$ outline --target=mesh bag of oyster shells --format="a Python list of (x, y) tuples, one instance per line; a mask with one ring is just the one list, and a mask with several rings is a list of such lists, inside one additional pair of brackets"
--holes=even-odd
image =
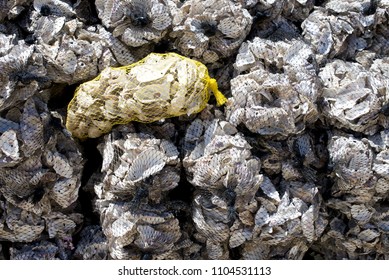
[[(110, 258), (117, 259), (182, 259), (196, 246), (189, 238), (188, 234), (184, 231), (176, 213), (181, 206), (190, 208), (181, 201), (175, 201), (168, 198), (169, 191), (177, 187), (180, 180), (180, 163), (178, 150), (172, 142), (166, 139), (159, 139), (143, 128), (137, 133), (132, 124), (115, 127), (112, 132), (106, 135), (103, 142), (98, 146), (104, 159), (101, 172), (95, 174), (93, 186), (98, 198), (95, 203), (96, 207), (99, 212), (103, 232), (107, 239)], [(182, 255), (177, 252), (185, 249), (189, 252)]]
[[(81, 178), (84, 161), (79, 148), (63, 125), (59, 115), (48, 110), (45, 99), (35, 92), (35, 96), (27, 98), (26, 102), (20, 102), (9, 109), (3, 110), (5, 116), (1, 118), (0, 155), (1, 160), (0, 173), (0, 239), (15, 242), (38, 242), (31, 245), (20, 246), (32, 251), (28, 253), (15, 253), (19, 249), (11, 250), (11, 258), (22, 259), (49, 259), (53, 258), (68, 259), (73, 248), (74, 235), (83, 220), (83, 215), (77, 212), (76, 208), (78, 201), (78, 191), (81, 185)], [(34, 255), (33, 249), (39, 255)]]
[(388, 223), (388, 213), (386, 203), (389, 192), (388, 170), (389, 166), (388, 155), (388, 130), (384, 130), (371, 137), (357, 137), (343, 133), (338, 133), (332, 136), (328, 144), (330, 163), (333, 169), (332, 174), (334, 181), (332, 189), (332, 197), (326, 201), (327, 208), (334, 214), (330, 216), (329, 228), (323, 235), (321, 239), (322, 252), (327, 259), (387, 259), (388, 247), (387, 239)]
[(184, 57), (174, 53), (158, 54), (153, 53), (136, 63), (127, 66), (116, 68), (107, 68), (93, 80), (80, 85), (68, 106), (67, 127), (75, 137), (83, 139), (89, 137), (97, 137), (111, 130), (113, 125), (127, 123), (131, 121), (135, 121), (148, 123), (171, 117), (194, 114), (204, 109), (210, 97), (210, 90), (215, 94), (218, 105), (222, 105), (227, 100), (218, 89), (216, 80), (209, 77), (207, 68), (201, 63)]
[(248, 34), (250, 30), (252, 22), (252, 18), (248, 11), (238, 1), (224, 0), (208, 0), (202, 1), (190, 0), (184, 2), (173, 18), (174, 27), (170, 35), (177, 50), (183, 54), (197, 59), (205, 63), (221, 66), (220, 60), (233, 55)]
[(172, 14), (176, 8), (174, 2), (171, 0), (166, 0), (162, 1), (154, 0), (145, 1), (141, 0), (131, 0), (127, 1), (113, 0), (106, 1), (98, 0), (95, 3), (99, 18), (101, 18), (103, 25), (112, 31), (113, 36), (117, 37), (128, 46), (135, 47), (145, 46), (147, 44), (159, 42), (166, 34), (169, 27), (171, 27), (172, 21)]
[[(215, 110), (215, 117), (209, 110), (205, 110), (191, 123), (186, 132), (184, 144), (185, 157), (183, 163), (188, 179), (195, 187), (192, 215), (195, 230), (194, 237), (202, 246), (201, 254), (204, 259), (230, 259), (238, 255), (240, 259), (270, 259), (274, 258), (301, 259), (307, 252), (312, 242), (319, 240), (327, 224), (326, 212), (322, 207), (322, 201), (320, 190), (322, 182), (316, 178), (315, 170), (323, 167), (324, 163), (320, 161), (319, 143), (312, 139), (312, 133), (291, 138), (287, 141), (271, 141), (263, 142), (257, 138), (245, 137), (230, 123), (222, 119), (223, 115)], [(263, 147), (260, 157), (253, 147), (259, 145)], [(296, 154), (300, 154), (301, 162), (297, 163)]]
[(252, 132), (262, 135), (280, 138), (303, 132), (306, 126), (315, 122), (318, 116), (318, 111), (315, 103), (319, 95), (320, 83), (316, 73), (316, 67), (313, 53), (309, 45), (300, 38), (288, 40), (276, 40), (272, 36), (278, 36), (293, 30), (288, 23), (281, 24), (277, 32), (268, 38), (257, 37), (252, 41), (244, 42), (241, 46), (234, 65), (238, 75), (230, 81), (232, 96), (227, 104), (226, 116), (228, 121), (235, 126), (242, 124)]

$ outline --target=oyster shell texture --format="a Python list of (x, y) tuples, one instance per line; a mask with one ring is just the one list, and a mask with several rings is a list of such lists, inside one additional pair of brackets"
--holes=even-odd
[[(95, 259), (358, 259), (389, 259), (389, 96), (389, 1), (385, 0), (291, 0), (200, 0), (114, 0), (104, 1), (32, 0), (0, 1), (0, 259)], [(214, 98), (199, 111), (149, 123), (114, 124), (122, 111), (105, 119), (108, 130), (100, 137), (81, 141), (66, 129), (67, 107), (77, 87), (101, 74), (104, 69), (130, 65), (153, 53), (173, 52), (204, 63), (228, 100), (224, 106), (218, 107)], [(77, 118), (96, 113), (85, 106), (75, 113)], [(87, 95), (89, 103), (105, 112), (95, 95)], [(115, 86), (108, 76), (107, 85)]]

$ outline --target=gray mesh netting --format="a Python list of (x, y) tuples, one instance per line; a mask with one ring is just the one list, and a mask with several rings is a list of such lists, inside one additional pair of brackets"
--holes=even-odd
[(216, 0), (121, 0), (99, 1), (29, 0), (25, 1), (0, 1), (0, 259), (80, 259), (85, 260), (120, 259), (169, 260), (231, 259), (389, 259), (389, 43), (389, 1), (332, 0), (322, 1)]

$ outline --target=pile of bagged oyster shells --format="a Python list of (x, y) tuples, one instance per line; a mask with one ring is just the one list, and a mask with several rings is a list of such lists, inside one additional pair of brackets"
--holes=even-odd
[[(126, 0), (91, 1), (83, 0), (32, 0), (0, 1), (0, 259), (389, 259), (389, 0), (292, 0)], [(175, 52), (205, 63), (228, 99), (225, 106), (216, 108), (214, 100), (200, 114), (164, 120), (150, 124), (133, 123), (115, 126), (111, 132), (94, 140), (79, 141), (65, 127), (67, 105), (79, 84), (94, 78), (105, 68), (127, 65), (137, 61), (152, 52)]]

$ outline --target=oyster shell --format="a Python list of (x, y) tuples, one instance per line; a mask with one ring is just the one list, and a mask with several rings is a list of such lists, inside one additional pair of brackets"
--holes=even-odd
[(39, 82), (45, 79), (44, 77), (46, 70), (41, 66), (37, 66), (35, 65), (41, 62), (40, 57), (34, 54), (34, 47), (26, 44), (21, 40), (18, 41), (15, 35), (0, 34), (3, 40), (0, 40), (0, 104), (0, 110), (8, 109), (20, 102), (24, 101), (36, 93), (39, 87)]
[[(195, 120), (187, 131), (184, 144), (188, 151), (183, 163), (187, 173), (188, 179), (196, 188), (193, 206), (193, 220), (197, 232), (195, 236), (198, 241), (205, 244), (204, 257), (212, 259), (227, 259), (231, 257), (227, 249), (240, 248), (242, 259), (261, 259), (276, 258), (301, 259), (309, 248), (309, 244), (318, 240), (323, 233), (327, 223), (326, 212), (321, 209), (322, 201), (314, 168), (322, 168), (324, 164), (318, 160), (316, 143), (307, 135), (289, 140), (291, 144), (285, 143), (285, 150), (279, 154), (282, 167), (275, 172), (282, 174), (283, 179), (278, 185), (281, 189), (277, 188), (268, 177), (264, 175), (261, 166), (262, 161), (252, 155), (250, 151), (251, 147), (236, 131), (229, 130), (223, 131), (222, 121), (217, 119), (200, 119)], [(298, 153), (302, 165), (311, 170), (312, 177), (304, 177), (297, 168), (295, 176), (288, 175), (288, 161), (292, 170), (296, 164), (291, 160), (295, 158)], [(264, 165), (264, 171), (272, 170)], [(191, 145), (192, 141), (196, 141), (196, 146)]]
[(32, 0), (12, 0), (10, 1), (0, 1), (0, 23), (5, 21), (7, 20), (11, 20), (15, 18), (28, 8), (29, 5), (31, 5)]

